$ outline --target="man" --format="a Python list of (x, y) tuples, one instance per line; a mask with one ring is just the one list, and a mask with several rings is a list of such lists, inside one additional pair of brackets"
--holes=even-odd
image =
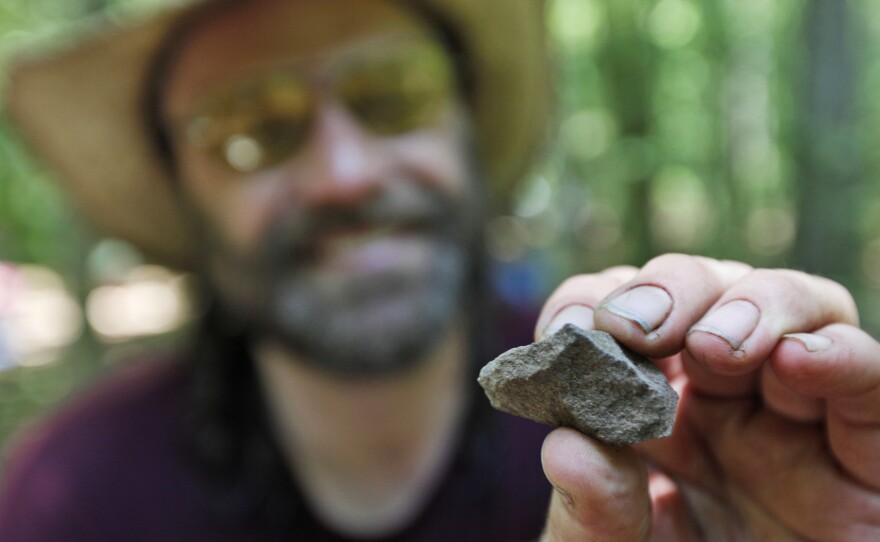
[[(12, 110), (33, 142), (70, 180), (71, 190), (97, 223), (160, 257), (199, 269), (214, 298), (195, 349), (180, 358), (126, 371), (70, 405), (27, 437), (12, 456), (0, 507), (0, 537), (4, 540), (529, 540), (543, 534), (544, 540), (870, 540), (880, 537), (880, 430), (880, 344), (858, 329), (855, 305), (843, 287), (816, 276), (680, 255), (662, 256), (640, 269), (621, 267), (568, 280), (547, 300), (534, 333), (539, 337), (570, 322), (585, 328), (600, 327), (657, 362), (682, 396), (674, 436), (630, 449), (604, 446), (566, 428), (544, 436), (535, 426), (487, 411), (472, 381), (502, 324), (482, 299), (480, 233), (488, 195), (521, 168), (515, 162), (541, 135), (541, 65), (538, 4), (528, 1), (254, 0), (206, 4), (174, 14), (158, 26), (93, 43), (88, 55), (27, 66), (13, 79)], [(149, 215), (156, 191), (171, 188), (160, 222)], [(67, 105), (49, 96), (57, 82), (66, 81)], [(94, 67), (102, 57), (119, 72), (137, 65), (137, 76)], [(540, 474), (540, 463), (554, 490), (545, 519), (548, 489)], [(100, 188), (128, 195), (119, 201), (101, 194)]]

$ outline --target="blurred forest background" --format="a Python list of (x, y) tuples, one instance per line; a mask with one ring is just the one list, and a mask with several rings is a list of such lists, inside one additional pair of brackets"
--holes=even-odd
[[(548, 34), (558, 52), (559, 129), (545, 160), (522, 186), (511, 214), (495, 218), (487, 231), (491, 250), (498, 263), (494, 276), (497, 289), (515, 303), (538, 303), (566, 273), (591, 271), (622, 263), (640, 264), (658, 253), (676, 251), (743, 260), (755, 265), (793, 267), (835, 278), (855, 292), (865, 327), (877, 336), (880, 328), (880, 155), (872, 150), (880, 145), (880, 3), (864, 0), (548, 0)], [(198, 309), (188, 295), (188, 276), (147, 263), (130, 245), (100, 237), (82, 226), (45, 169), (29, 157), (0, 111), (0, 263), (0, 336), (0, 447), (22, 425), (112, 363), (145, 347), (169, 347)], [(64, 37), (72, 25), (99, 12), (116, 19), (135, 18), (164, 4), (161, 0), (4, 0), (0, 5), (0, 89), (5, 66), (16, 51), (38, 48)]]

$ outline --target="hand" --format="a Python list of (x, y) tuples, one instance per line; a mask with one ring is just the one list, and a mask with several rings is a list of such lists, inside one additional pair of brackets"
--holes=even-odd
[(588, 329), (595, 327), (612, 333), (621, 343), (655, 360), (681, 397), (673, 436), (627, 448), (608, 447), (565, 427), (550, 433), (541, 454), (545, 472), (555, 489), (543, 541), (553, 541), (807, 541), (880, 541), (880, 344), (858, 328), (858, 314), (851, 296), (842, 286), (826, 279), (790, 270), (755, 270), (743, 264), (679, 255), (656, 257), (640, 270), (622, 267), (569, 279), (548, 300), (538, 324), (539, 337), (570, 322)]

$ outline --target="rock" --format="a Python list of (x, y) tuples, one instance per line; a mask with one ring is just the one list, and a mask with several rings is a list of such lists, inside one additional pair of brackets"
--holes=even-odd
[(530, 345), (509, 350), (485, 366), (478, 379), (494, 408), (546, 424), (568, 426), (603, 442), (615, 445), (628, 445), (671, 434), (676, 412), (678, 397), (663, 374), (652, 362), (620, 345), (609, 333), (598, 331), (586, 331), (569, 324), (554, 334)]

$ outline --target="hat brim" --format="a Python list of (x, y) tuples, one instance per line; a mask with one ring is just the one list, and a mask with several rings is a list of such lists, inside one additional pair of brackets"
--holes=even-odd
[[(8, 111), (24, 137), (55, 171), (76, 205), (94, 226), (107, 234), (131, 242), (152, 259), (183, 269), (194, 267), (194, 238), (153, 145), (145, 120), (145, 92), (157, 52), (178, 20), (205, 2), (198, 1), (133, 25), (94, 24), (75, 46), (20, 60), (11, 67), (6, 97)], [(479, 142), (494, 191), (504, 197), (526, 167), (545, 136), (549, 103), (549, 80), (543, 30), (543, 2), (539, 0), (420, 0), (446, 16), (458, 29), (475, 74), (473, 108)]]

